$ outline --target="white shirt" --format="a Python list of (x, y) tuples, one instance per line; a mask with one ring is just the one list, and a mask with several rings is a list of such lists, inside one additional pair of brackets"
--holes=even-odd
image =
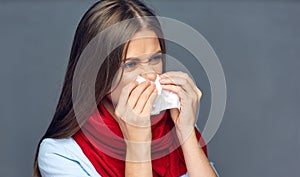
[[(61, 139), (46, 138), (41, 142), (38, 157), (38, 166), (40, 170), (42, 177), (89, 177), (87, 176), (96, 177), (102, 177), (96, 170), (92, 164), (82, 151), (80, 147), (72, 137), (69, 138)], [(212, 162), (210, 162), (217, 175), (219, 176)], [(188, 177), (188, 173), (185, 174), (180, 177)]]

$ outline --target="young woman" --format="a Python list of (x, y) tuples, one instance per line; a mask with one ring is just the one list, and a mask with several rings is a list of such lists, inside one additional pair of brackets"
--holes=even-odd
[[(159, 24), (152, 10), (139, 1), (127, 0), (104, 0), (96, 3), (85, 13), (77, 28), (74, 39), (61, 95), (52, 121), (44, 136), (40, 140), (36, 154), (34, 167), (33, 176), (54, 177), (70, 176), (74, 177), (95, 176), (195, 176), (216, 176), (217, 174), (207, 157), (206, 146), (199, 132), (195, 127), (196, 113), (201, 96), (201, 92), (190, 77), (182, 72), (168, 72), (164, 73), (166, 48), (165, 44)], [(98, 71), (94, 86), (95, 101), (97, 105), (96, 111), (85, 105), (87, 102), (75, 93), (74, 78), (80, 59), (89, 43), (101, 32), (117, 23), (133, 18), (138, 19), (125, 25), (115, 31), (109, 29), (97, 47), (97, 52), (112, 51), (104, 59), (102, 65)], [(180, 111), (176, 108), (165, 110), (154, 116), (150, 115), (153, 104), (158, 94), (156, 87), (151, 81), (155, 80), (158, 74), (163, 89), (176, 93), (180, 99), (181, 107)], [(88, 82), (83, 81), (78, 89), (86, 94)], [(127, 39), (129, 40), (115, 48), (110, 48), (116, 41)], [(147, 80), (139, 84), (135, 81), (139, 74)], [(95, 65), (86, 60), (88, 67), (93, 67)], [(140, 17), (150, 17), (154, 17), (154, 20), (148, 20)], [(92, 72), (89, 68), (84, 68), (86, 73)], [(76, 112), (75, 107), (83, 109)]]

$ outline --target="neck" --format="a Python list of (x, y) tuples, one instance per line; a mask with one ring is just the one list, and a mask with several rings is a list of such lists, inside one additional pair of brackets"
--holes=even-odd
[(111, 115), (116, 119), (117, 118), (115, 114), (114, 113), (115, 109), (110, 99), (106, 96), (104, 97), (102, 102), (104, 106)]

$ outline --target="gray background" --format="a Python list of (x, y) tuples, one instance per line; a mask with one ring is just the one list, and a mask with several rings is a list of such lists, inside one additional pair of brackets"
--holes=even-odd
[[(300, 122), (299, 115), (300, 85), (299, 81), (300, 67), (299, 53), (300, 49), (300, 40), (299, 36), (300, 28), (299, 18), (300, 14), (300, 3), (296, 1), (252, 1), (248, 0), (238, 1), (219, 0), (209, 1), (154, 1), (146, 1), (159, 15), (177, 19), (190, 25), (199, 31), (210, 43), (221, 60), (227, 82), (228, 96), (226, 111), (221, 125), (217, 133), (208, 145), (210, 161), (214, 161), (219, 172), (224, 177), (251, 177), (255, 176), (268, 177), (299, 176), (300, 144)], [(52, 117), (60, 92), (71, 46), (72, 39), (77, 25), (83, 14), (94, 1), (0, 1), (0, 79), (1, 83), (0, 104), (0, 176), (13, 177), (30, 176), (32, 168), (34, 154), (38, 140), (46, 130)], [(196, 76), (197, 84), (204, 93), (201, 113), (203, 121), (209, 110), (209, 88), (205, 74), (200, 70), (201, 75)], [(182, 52), (177, 52), (177, 59), (181, 59)], [(192, 69), (192, 73), (197, 74), (198, 70)], [(170, 52), (175, 51), (174, 56), (176, 52), (171, 46)]]

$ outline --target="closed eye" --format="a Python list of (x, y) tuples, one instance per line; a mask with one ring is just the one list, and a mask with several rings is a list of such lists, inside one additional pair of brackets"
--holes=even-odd
[(129, 68), (134, 67), (139, 63), (137, 61), (133, 59), (134, 60), (130, 60), (130, 61), (125, 63), (125, 67)]
[(162, 54), (158, 54), (160, 55), (153, 56), (150, 60), (155, 60), (153, 61), (162, 60)]

